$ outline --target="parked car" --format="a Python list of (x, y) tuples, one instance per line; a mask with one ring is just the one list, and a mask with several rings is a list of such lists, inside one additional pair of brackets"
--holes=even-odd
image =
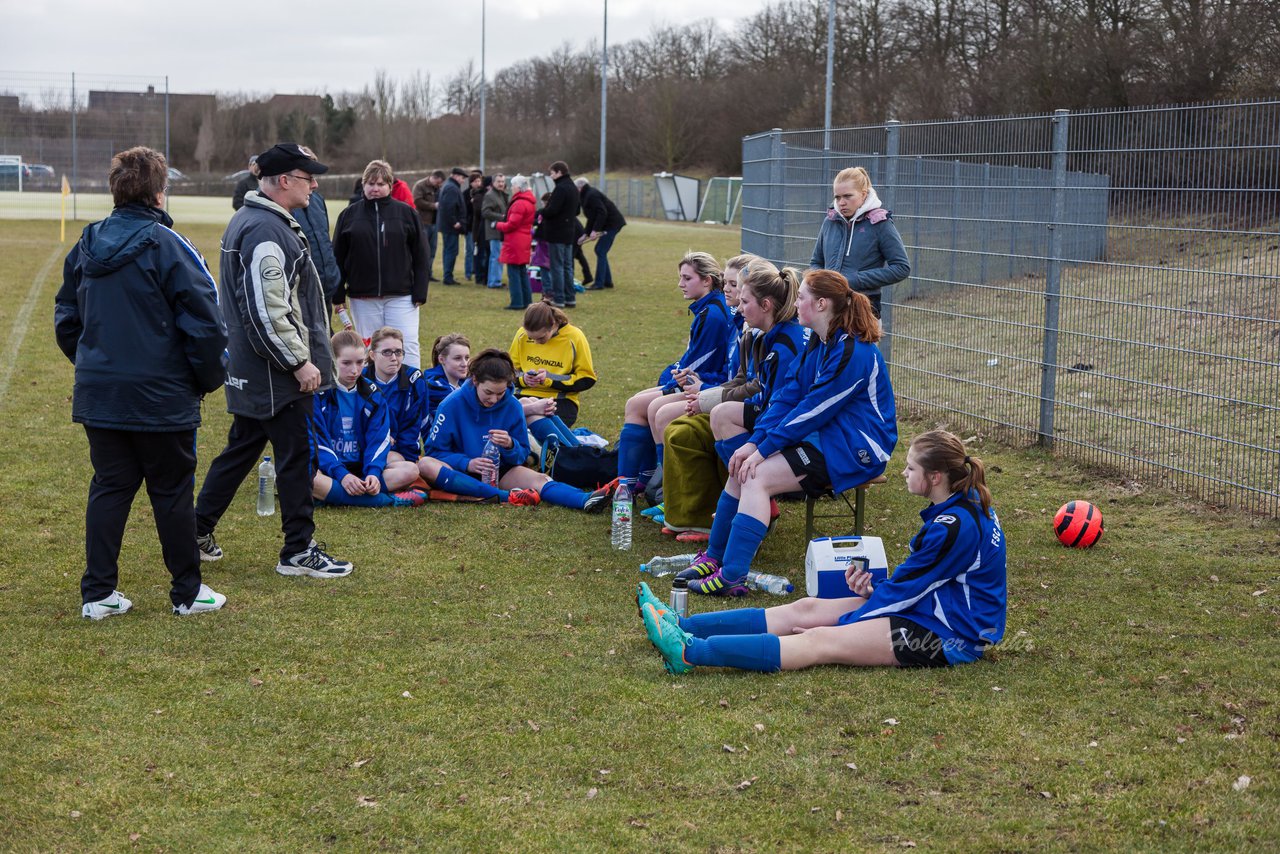
[(189, 180), (186, 175), (179, 170), (173, 167), (169, 167), (167, 172), (169, 183), (181, 182), (185, 182)]
[(239, 181), (246, 176), (250, 174), (249, 170), (243, 169), (229, 175), (225, 176), (224, 181), (235, 183)]
[(2, 163), (0, 167), (0, 190), (18, 190), (20, 182), (24, 187), (30, 182), (31, 172), (28, 164), (10, 163)]
[(54, 186), (57, 182), (57, 174), (53, 167), (46, 164), (28, 164), (28, 179), (33, 185), (46, 186)]

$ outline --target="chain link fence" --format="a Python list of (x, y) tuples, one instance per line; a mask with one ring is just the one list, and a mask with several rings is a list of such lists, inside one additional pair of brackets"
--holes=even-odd
[(1037, 442), (1063, 455), (1118, 472), (1130, 486), (1158, 483), (1209, 502), (1280, 517), (1280, 166), (1280, 101), (1071, 112), (938, 123), (898, 123), (825, 131), (771, 131), (744, 139), (743, 249), (783, 263), (806, 267), (839, 169), (864, 165), (902, 235), (913, 268), (909, 280), (884, 291), (885, 349), (901, 409), (966, 430), (984, 430), (1014, 444)]

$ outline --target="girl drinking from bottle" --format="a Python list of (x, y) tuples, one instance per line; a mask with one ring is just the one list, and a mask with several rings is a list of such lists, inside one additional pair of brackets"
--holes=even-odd
[(824, 664), (864, 666), (944, 667), (976, 661), (1004, 636), (1007, 600), (1005, 539), (985, 479), (984, 462), (967, 454), (962, 442), (954, 434), (938, 430), (919, 435), (910, 445), (903, 474), (908, 492), (929, 499), (930, 505), (920, 513), (924, 524), (910, 542), (910, 553), (888, 578), (877, 578), (853, 563), (846, 575), (851, 597), (830, 599), (808, 598), (768, 609), (745, 608), (678, 618), (641, 583), (636, 597), (649, 638), (662, 655), (668, 672), (679, 675), (699, 666), (719, 666), (767, 672), (799, 669)]
[(445, 398), (461, 385), (466, 378), (470, 354), (470, 343), (468, 338), (460, 333), (450, 333), (437, 338), (432, 346), (431, 359), (432, 367), (423, 373), (423, 377), (427, 384), (429, 397), (426, 425), (429, 426), (431, 418)]
[[(424, 444), (424, 454), (417, 466), (423, 478), (440, 490), (484, 500), (530, 506), (543, 502), (591, 512), (603, 511), (613, 490), (613, 484), (590, 493), (556, 481), (524, 465), (530, 451), (523, 409), (510, 389), (516, 374), (509, 354), (489, 348), (470, 361), (466, 381), (439, 406)], [(497, 464), (485, 456), (485, 446), (490, 441), (500, 452)]]
[(816, 498), (831, 490), (842, 492), (882, 474), (897, 440), (894, 397), (882, 355), (876, 345), (882, 331), (866, 297), (850, 289), (843, 275), (823, 269), (806, 272), (796, 299), (797, 319), (812, 332), (795, 370), (757, 418), (749, 440), (734, 451), (728, 462), (728, 479), (719, 499), (707, 549), (680, 575), (688, 579), (691, 593), (744, 596), (746, 573), (767, 530), (773, 496), (801, 491)]
[(513, 338), (510, 353), (517, 370), (517, 395), (524, 409), (529, 431), (540, 443), (545, 443), (547, 436), (553, 434), (570, 447), (580, 444), (569, 429), (576, 421), (579, 409), (579, 395), (597, 383), (588, 341), (580, 329), (570, 323), (564, 311), (544, 302), (531, 304), (525, 311), (522, 327)]
[(388, 462), (407, 461), (415, 465), (420, 455), (421, 434), (426, 427), (429, 411), (429, 390), (421, 370), (404, 364), (405, 352), (402, 332), (396, 328), (384, 326), (375, 331), (371, 339), (368, 364), (362, 375), (382, 396), (386, 404), (393, 447), (388, 452)]
[(335, 333), (331, 340), (337, 383), (334, 387), (316, 396), (313, 419), (315, 451), (319, 469), (313, 476), (313, 497), (331, 504), (372, 507), (400, 504), (422, 505), (424, 499), (419, 493), (390, 494), (404, 489), (417, 478), (417, 468), (411, 461), (387, 459), (392, 444), (388, 408), (382, 395), (361, 373), (366, 363), (365, 347), (358, 334), (350, 329)]
[(663, 371), (657, 386), (638, 392), (629, 399), (625, 408), (624, 424), (619, 441), (619, 476), (635, 482), (638, 489), (642, 489), (660, 462), (660, 435), (653, 432), (659, 408), (672, 402), (667, 396), (690, 387), (719, 384), (726, 378), (728, 354), (735, 329), (723, 292), (723, 273), (713, 256), (703, 252), (690, 252), (680, 261), (678, 285), (684, 298), (690, 301), (689, 312), (693, 315), (688, 346), (681, 358)]

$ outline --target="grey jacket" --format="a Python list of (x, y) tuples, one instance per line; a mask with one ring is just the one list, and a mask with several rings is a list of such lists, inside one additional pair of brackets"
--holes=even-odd
[(481, 210), (485, 225), (484, 231), (486, 240), (502, 240), (504, 235), (496, 228), (495, 223), (505, 220), (509, 201), (507, 192), (491, 188), (484, 197)]
[(312, 394), (302, 392), (293, 373), (309, 360), (322, 374), (320, 392), (332, 386), (333, 370), (323, 289), (305, 235), (290, 213), (259, 192), (248, 192), (243, 207), (234, 214), (222, 238), (219, 295), (228, 335), (228, 358), (225, 388), (228, 412), (262, 420), (273, 416), (289, 403)]

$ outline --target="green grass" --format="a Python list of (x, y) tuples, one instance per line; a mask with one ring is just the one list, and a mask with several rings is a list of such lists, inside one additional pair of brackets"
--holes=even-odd
[[(11, 850), (689, 850), (693, 851), (900, 850), (1148, 849), (1265, 850), (1280, 840), (1277, 657), (1280, 524), (1206, 510), (1156, 491), (1136, 492), (1039, 453), (1007, 449), (980, 435), (970, 444), (988, 463), (1011, 554), (1008, 643), (980, 664), (939, 673), (827, 669), (773, 676), (711, 670), (671, 679), (646, 641), (631, 598), (638, 562), (675, 546), (641, 522), (632, 553), (609, 549), (606, 520), (552, 508), (431, 506), (415, 511), (319, 511), (319, 537), (358, 566), (351, 578), (326, 582), (277, 577), (278, 521), (254, 516), (252, 489), (242, 489), (217, 534), (228, 555), (205, 575), (230, 601), (224, 612), (185, 620), (168, 615), (167, 584), (145, 498), (136, 503), (125, 539), (121, 588), (136, 601), (133, 614), (96, 625), (78, 618), (84, 499), (90, 474), (83, 431), (68, 419), (73, 370), (53, 344), (50, 315), (60, 267), (41, 286), (0, 407), (0, 630), (6, 661), (0, 668), (0, 848)], [(676, 260), (689, 247), (732, 255), (738, 234), (727, 229), (634, 223), (616, 244), (617, 290), (583, 295), (574, 318), (590, 337), (602, 382), (584, 398), (583, 421), (616, 437), (623, 402), (680, 349), (687, 324), (674, 282)], [(503, 293), (470, 286), (432, 291), (421, 338), (462, 328), (481, 346), (508, 344), (515, 327)], [(8, 222), (0, 226), (0, 306), (11, 337), (34, 278), (60, 250), (48, 223)], [(901, 487), (899, 446), (888, 485), (872, 490), (869, 532), (884, 538), (891, 560), (901, 559), (921, 505)], [(1105, 510), (1109, 532), (1094, 550), (1062, 549), (1049, 532), (1052, 512), (1067, 498), (1089, 498)], [(800, 578), (803, 560), (803, 508), (790, 504), (759, 565)], [(199, 438), (202, 469), (221, 447), (228, 420), (214, 394)], [(218, 226), (184, 228), (215, 259)]]

